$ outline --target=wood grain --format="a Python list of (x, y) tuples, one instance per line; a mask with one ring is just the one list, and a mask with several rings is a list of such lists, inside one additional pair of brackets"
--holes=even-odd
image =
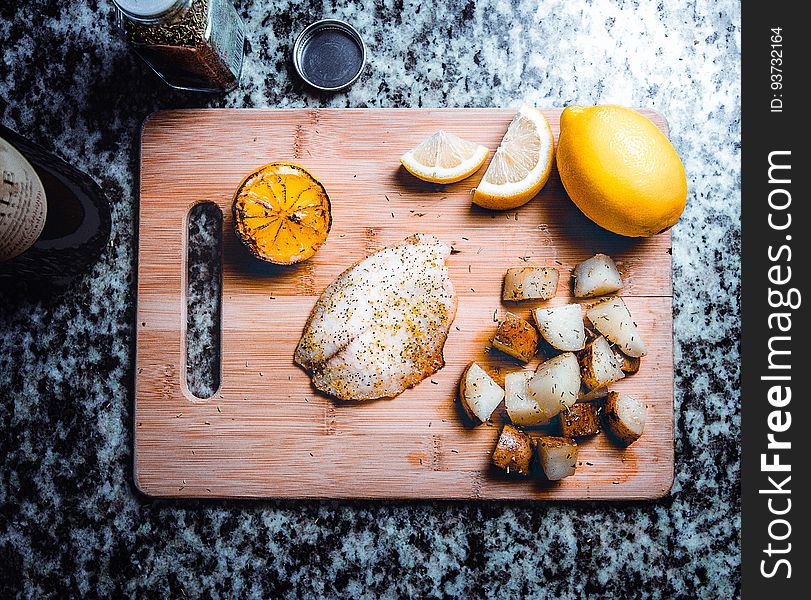
[[(666, 495), (673, 481), (673, 378), (671, 240), (669, 232), (644, 241), (621, 238), (592, 225), (568, 200), (555, 173), (537, 199), (514, 211), (490, 212), (471, 205), (471, 193), (485, 169), (457, 185), (437, 186), (416, 181), (399, 166), (399, 155), (441, 128), (495, 149), (515, 111), (508, 109), (403, 109), (221, 110), (170, 110), (151, 115), (143, 126), (141, 163), (134, 446), (135, 482), (145, 495), (178, 497), (648, 499)], [(502, 276), (507, 267), (529, 265), (554, 266), (562, 270), (558, 296), (546, 305), (569, 303), (568, 277), (575, 263), (601, 251), (615, 257), (627, 283), (623, 295), (651, 350), (638, 374), (614, 386), (644, 400), (650, 414), (645, 435), (629, 449), (619, 449), (603, 434), (581, 444), (577, 475), (552, 485), (538, 477), (514, 481), (489, 467), (489, 458), (499, 426), (467, 427), (454, 400), (460, 373), (472, 359), (503, 380), (503, 373), (522, 366), (487, 346), (498, 315), (508, 310), (527, 317), (538, 302), (504, 303), (500, 300)], [(459, 310), (445, 349), (446, 368), (395, 399), (356, 404), (336, 402), (314, 391), (307, 373), (293, 364), (292, 355), (309, 312), (322, 289), (354, 261), (416, 232), (434, 233), (457, 250), (449, 259), (450, 274), (459, 296)], [(289, 268), (265, 264), (251, 257), (233, 234), (232, 195), (243, 176), (270, 161), (296, 161), (314, 173), (330, 192), (334, 225), (328, 241), (311, 260)], [(186, 235), (189, 209), (199, 202), (213, 202), (224, 212), (221, 387), (210, 399), (192, 397), (185, 384)], [(560, 110), (544, 110), (557, 138)], [(667, 126), (659, 113), (641, 111), (666, 133)]]

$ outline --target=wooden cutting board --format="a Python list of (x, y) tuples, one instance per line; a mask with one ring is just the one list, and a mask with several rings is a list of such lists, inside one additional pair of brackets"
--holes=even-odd
[[(143, 127), (141, 154), (134, 442), (135, 481), (140, 491), (152, 496), (197, 497), (561, 499), (649, 499), (664, 496), (672, 485), (674, 464), (671, 233), (640, 241), (613, 236), (590, 223), (567, 198), (555, 171), (539, 197), (515, 211), (490, 212), (471, 205), (471, 193), (485, 169), (460, 183), (442, 187), (419, 182), (399, 166), (401, 154), (441, 128), (496, 149), (514, 113), (512, 109), (299, 109), (293, 110), (178, 110), (153, 113)], [(490, 468), (489, 457), (500, 429), (498, 424), (467, 428), (455, 400), (459, 376), (470, 361), (477, 361), (503, 382), (503, 373), (522, 366), (488, 346), (497, 317), (508, 310), (527, 318), (538, 302), (504, 303), (500, 300), (503, 273), (508, 266), (555, 266), (562, 272), (557, 296), (547, 306), (569, 303), (570, 273), (575, 264), (600, 251), (615, 257), (627, 283), (622, 293), (650, 348), (639, 373), (614, 386), (644, 401), (648, 409), (647, 433), (627, 450), (616, 447), (604, 433), (581, 444), (577, 474), (554, 485), (536, 476), (522, 481), (507, 477)], [(445, 349), (446, 367), (397, 398), (357, 404), (336, 402), (314, 390), (306, 373), (292, 362), (293, 352), (313, 303), (327, 284), (354, 262), (417, 231), (434, 234), (458, 250), (447, 261), (460, 303)], [(334, 225), (326, 243), (311, 260), (292, 267), (277, 267), (254, 260), (233, 234), (232, 195), (246, 173), (270, 161), (295, 161), (313, 172), (330, 192)], [(215, 203), (223, 212), (223, 259), (221, 388), (204, 401), (192, 396), (185, 383), (186, 266), (187, 220), (190, 208), (201, 202)], [(544, 110), (557, 138), (560, 110)], [(666, 123), (659, 113), (642, 111), (666, 133)]]

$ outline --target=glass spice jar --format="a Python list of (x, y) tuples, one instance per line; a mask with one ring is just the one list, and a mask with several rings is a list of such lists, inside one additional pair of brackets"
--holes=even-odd
[(228, 91), (238, 84), (243, 58), (245, 33), (243, 22), (230, 0), (113, 0), (118, 9), (118, 23), (131, 47), (166, 83), (177, 89), (212, 92)]

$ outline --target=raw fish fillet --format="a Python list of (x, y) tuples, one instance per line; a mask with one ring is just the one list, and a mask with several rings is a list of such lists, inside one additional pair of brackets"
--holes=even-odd
[(457, 301), (445, 262), (451, 248), (432, 235), (415, 234), (398, 244), (384, 248), (353, 265), (327, 286), (313, 308), (294, 356), (296, 362), (312, 372), (312, 380), (317, 389), (343, 400), (366, 400), (395, 396), (418, 383), (444, 366), (443, 347), (456, 312)]

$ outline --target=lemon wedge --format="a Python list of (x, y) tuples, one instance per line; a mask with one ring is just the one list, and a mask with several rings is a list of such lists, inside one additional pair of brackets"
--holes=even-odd
[(497, 210), (513, 209), (526, 203), (538, 194), (548, 179), (551, 171), (554, 152), (554, 139), (549, 125), (543, 114), (537, 109), (527, 104), (523, 104), (510, 124), (481, 181), (474, 193), (473, 202), (481, 207)]
[(487, 158), (488, 152), (486, 147), (461, 138), (452, 133), (441, 130), (422, 142), (401, 157), (401, 162), (408, 172), (420, 179), (431, 183), (447, 184), (457, 182), (470, 176), (480, 168)]

